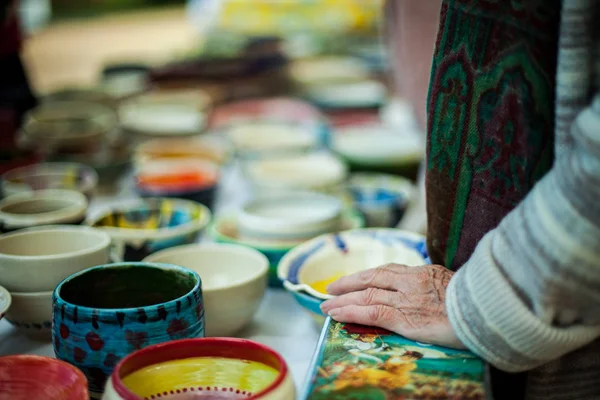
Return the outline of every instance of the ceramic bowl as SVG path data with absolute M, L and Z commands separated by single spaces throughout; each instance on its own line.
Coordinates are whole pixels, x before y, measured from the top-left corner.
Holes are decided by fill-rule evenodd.
M 192 270 L 198 273 L 202 279 L 203 285 L 202 289 L 204 302 L 206 323 L 206 337 L 233 336 L 250 323 L 261 303 L 266 290 L 269 261 L 262 253 L 249 247 L 230 244 L 203 244 L 181 246 L 161 251 L 147 257 L 144 261 L 178 265 Z
M 58 285 L 53 294 L 53 337 L 54 351 L 57 358 L 66 361 L 82 370 L 88 379 L 90 395 L 94 398 L 99 398 L 103 392 L 107 378 L 121 358 L 134 351 L 155 344 L 180 339 L 200 337 L 204 336 L 204 312 L 202 298 L 201 280 L 197 273 L 179 266 L 149 263 L 117 263 L 94 267 L 70 276 Z
M 365 80 L 354 82 L 339 82 L 314 85 L 306 89 L 304 95 L 309 101 L 323 109 L 352 109 L 375 108 L 382 106 L 387 101 L 387 90 L 384 84 L 375 80 Z
M 338 158 L 326 153 L 317 152 L 308 154 L 258 160 L 248 162 L 244 167 L 245 173 L 254 188 L 255 192 L 263 195 L 280 194 L 292 191 L 302 190 L 329 193 L 339 190 L 348 173 L 346 165 Z
M 115 98 L 101 88 L 81 87 L 72 87 L 70 88 L 66 88 L 46 94 L 42 99 L 42 102 L 46 103 L 63 102 L 81 102 L 101 104 L 106 106 L 113 107 L 115 106 Z
M 118 258 L 127 261 L 139 261 L 150 254 L 162 249 L 195 242 L 211 220 L 211 212 L 206 206 L 189 200 L 159 198 L 161 199 L 147 199 L 109 209 L 94 218 L 90 218 L 87 223 L 91 226 L 109 234 L 113 241 L 114 251 Z
M 98 174 L 94 169 L 82 164 L 74 163 L 42 163 L 15 169 L 8 171 L 1 176 L 3 195 L 8 196 L 24 192 L 52 189 L 59 189 L 74 190 L 83 193 L 89 201 L 94 195 L 98 182 Z
M 11 292 L 44 292 L 54 290 L 57 284 L 69 275 L 93 266 L 107 263 L 109 259 L 111 239 L 107 234 L 87 227 L 73 226 L 53 226 L 34 228 L 0 235 L 0 284 Z
M 212 209 L 216 197 L 220 175 L 219 166 L 209 161 L 190 159 L 181 159 L 177 160 L 166 160 L 149 162 L 138 167 L 135 173 L 136 189 L 140 197 L 155 197 L 187 199 L 200 203 Z
M 211 225 L 208 230 L 210 238 L 219 243 L 225 243 L 236 244 L 246 246 L 257 250 L 266 256 L 269 261 L 269 286 L 274 287 L 282 287 L 282 282 L 277 275 L 277 268 L 280 260 L 289 250 L 302 243 L 305 240 L 261 239 L 248 239 L 240 237 L 239 230 L 239 225 L 237 215 L 226 215 L 218 218 Z M 352 209 L 343 211 L 339 230 L 356 229 L 364 227 L 364 220 L 360 213 Z
M 18 329 L 22 333 L 37 340 L 50 341 L 52 332 L 52 291 L 46 292 L 11 292 L 12 302 L 11 307 L 6 314 L 6 320 Z
M 148 89 L 148 76 L 150 72 L 150 67 L 142 64 L 129 63 L 129 64 L 120 63 L 108 65 L 103 68 L 101 75 L 101 81 L 100 86 L 103 91 L 117 101 L 117 102 L 143 92 Z
M 299 193 L 274 197 L 254 199 L 243 206 L 238 217 L 238 226 L 241 237 L 252 239 L 275 239 L 304 240 L 339 229 L 342 211 L 342 203 L 335 197 L 314 193 Z
M 286 254 L 281 260 L 278 267 L 278 276 L 284 283 L 284 287 L 290 292 L 303 292 L 315 298 L 324 300 L 333 297 L 325 291 L 326 286 L 341 277 L 389 263 L 397 263 L 409 266 L 420 266 L 429 262 L 426 247 L 425 238 L 419 235 L 395 229 L 372 228 L 345 231 L 338 234 L 331 234 L 319 236 L 296 247 Z
M 175 399 L 195 398 L 199 399 L 294 400 L 296 395 L 292 377 L 285 361 L 277 352 L 261 344 L 248 340 L 232 338 L 207 338 L 176 341 L 150 347 L 131 354 L 118 364 L 107 385 L 103 400 L 141 400 L 154 398 Z
M 368 66 L 358 58 L 348 57 L 328 56 L 330 57 L 318 57 L 295 61 L 290 67 L 290 75 L 301 87 L 316 86 L 333 83 L 362 81 L 369 78 L 370 74 Z
M 369 173 L 356 173 L 351 175 L 345 191 L 351 205 L 362 212 L 365 217 L 367 227 L 395 227 L 401 220 L 408 205 L 412 199 L 416 190 L 414 184 L 407 179 L 389 174 Z
M 0 386 L 2 390 L 0 398 L 14 400 L 31 400 L 35 399 L 54 400 L 89 400 L 86 378 L 81 371 L 67 363 L 52 358 L 29 355 L 14 355 L 10 356 L 0 357 Z
M 11 295 L 10 294 L 4 287 L 0 286 L 0 321 L 4 317 L 11 305 L 12 299 Z
M 88 204 L 86 197 L 80 192 L 68 190 L 39 190 L 41 191 L 27 192 L 12 195 L 0 201 L 0 232 L 4 233 L 14 231 L 19 229 L 37 226 L 55 224 L 63 224 L 76 225 L 81 224 L 85 221 Z
M 141 166 L 149 162 L 160 160 L 170 160 L 189 159 L 210 161 L 219 165 L 227 164 L 232 159 L 232 147 L 227 140 L 220 136 L 208 134 L 205 134 L 200 136 L 191 138 L 171 138 L 155 139 L 144 142 L 137 146 L 134 156 L 136 166 Z

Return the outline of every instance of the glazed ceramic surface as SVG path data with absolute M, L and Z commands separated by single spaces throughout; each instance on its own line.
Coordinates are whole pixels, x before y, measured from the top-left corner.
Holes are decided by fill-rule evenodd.
M 260 306 L 266 290 L 269 265 L 268 259 L 260 252 L 251 248 L 239 245 L 227 244 L 202 244 L 181 246 L 161 251 L 148 257 L 143 261 L 173 264 L 185 267 L 199 273 L 203 283 L 203 295 L 206 319 L 206 336 L 212 337 L 223 336 L 233 336 L 249 323 Z
M 261 344 L 247 340 L 230 338 L 209 338 L 177 341 L 151 347 L 132 354 L 119 363 L 110 379 L 103 400 L 135 400 L 156 398 L 175 399 L 233 399 L 295 400 L 295 389 L 290 372 L 283 358 L 273 350 Z
M 216 135 L 206 134 L 197 137 L 189 138 L 163 138 L 150 140 L 142 143 L 136 148 L 134 157 L 138 167 L 148 162 L 156 160 L 168 160 L 187 159 L 204 160 L 213 162 L 220 165 L 225 164 L 230 161 L 232 154 L 232 147 L 225 139 Z
M 282 287 L 282 282 L 277 275 L 277 267 L 282 257 L 291 249 L 303 242 L 303 240 L 288 240 L 248 239 L 240 237 L 237 215 L 230 215 L 217 218 L 209 228 L 209 234 L 212 239 L 220 243 L 228 243 L 237 244 L 250 247 L 259 251 L 267 257 L 270 263 L 269 274 L 269 286 L 274 287 Z M 342 216 L 340 230 L 355 229 L 364 227 L 364 219 L 360 214 L 353 210 L 345 210 Z
M 306 89 L 305 96 L 312 102 L 322 108 L 331 109 L 366 108 L 374 108 L 379 107 L 386 102 L 387 92 L 385 85 L 378 81 L 372 80 L 362 80 L 364 81 L 350 82 L 328 83 L 321 85 L 314 85 Z
M 292 193 L 292 194 L 262 199 L 256 199 L 246 204 L 239 213 L 238 222 L 240 233 L 243 237 L 263 239 L 279 239 L 302 240 L 339 229 L 342 211 L 342 204 L 337 198 L 316 193 Z
M 0 235 L 0 284 L 12 292 L 41 292 L 52 291 L 63 279 L 72 274 L 90 267 L 107 263 L 109 258 L 111 239 L 107 234 L 87 227 L 65 226 L 36 228 Z
M 153 252 L 167 248 L 195 242 L 199 237 L 203 229 L 210 223 L 211 213 L 207 207 L 196 202 L 178 199 L 147 199 L 147 200 L 116 208 L 107 211 L 95 218 L 88 220 L 88 224 L 109 234 L 112 238 L 116 254 L 125 261 L 139 261 Z
M 366 79 L 370 76 L 368 66 L 358 58 L 342 57 L 319 57 L 310 59 L 295 61 L 291 66 L 290 71 L 292 78 L 305 87 L 308 86 L 316 86 L 339 82 L 354 82 Z
M 306 242 L 292 250 L 283 257 L 278 267 L 278 277 L 284 281 L 284 286 L 291 291 L 303 291 L 316 298 L 327 299 L 332 297 L 325 292 L 325 286 L 341 277 L 389 263 L 398 263 L 409 266 L 418 266 L 426 264 L 428 260 L 425 238 L 419 235 L 395 229 L 357 229 L 334 234 L 323 235 Z
M 5 316 L 7 312 L 11 305 L 12 298 L 10 294 L 4 287 L 0 286 L 0 320 Z
M 328 319 L 319 342 L 302 396 L 302 400 L 324 400 L 377 399 L 459 399 L 482 400 L 486 398 L 484 383 L 484 362 L 469 352 L 418 343 L 387 331 L 370 327 L 341 323 Z
M 119 360 L 131 352 L 153 344 L 179 339 L 200 337 L 204 336 L 204 311 L 200 278 L 197 273 L 178 266 L 150 263 L 121 263 L 95 267 L 70 276 L 57 286 L 53 296 L 53 337 L 54 351 L 57 357 L 80 368 L 87 376 L 92 397 L 99 398 L 103 391 L 106 380 Z
M 12 304 L 5 317 L 7 321 L 17 328 L 23 333 L 38 340 L 51 341 L 52 315 L 52 291 L 47 292 L 33 292 L 29 293 L 17 292 L 12 292 Z
M 85 221 L 88 204 L 86 197 L 80 192 L 69 190 L 39 190 L 41 191 L 27 192 L 12 195 L 0 201 L 0 232 L 4 233 L 30 227 L 54 224 L 62 224 L 77 225 L 81 224 Z
M 94 169 L 82 164 L 72 163 L 42 163 L 29 166 L 17 168 L 4 173 L 1 178 L 3 194 L 7 196 L 24 192 L 51 189 L 63 189 L 79 191 L 85 195 L 89 200 L 93 197 L 98 181 L 98 175 Z
M 0 356 L 0 400 L 89 400 L 86 379 L 82 372 L 67 363 L 52 358 L 29 355 Z

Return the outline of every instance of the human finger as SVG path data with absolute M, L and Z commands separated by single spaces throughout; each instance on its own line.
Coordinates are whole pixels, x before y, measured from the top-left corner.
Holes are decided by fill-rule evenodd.
M 348 293 L 331 299 L 326 301 L 321 304 L 321 309 L 325 314 L 330 310 L 347 306 L 352 305 L 366 306 L 369 305 L 379 305 L 377 304 L 385 305 L 396 308 L 398 307 L 395 297 L 400 295 L 396 292 L 374 288 L 369 288 L 362 291 Z
M 343 277 L 327 286 L 327 293 L 334 295 L 339 295 L 364 290 L 368 288 L 375 288 L 387 290 L 394 290 L 399 273 L 395 270 L 404 266 L 390 265 L 380 267 L 366 270 L 347 276 Z
M 352 323 L 362 325 L 378 327 L 401 334 L 403 330 L 402 326 L 409 326 L 406 316 L 401 312 L 393 307 L 382 305 L 371 305 L 367 306 L 350 305 L 332 309 L 327 313 L 336 321 L 346 323 Z

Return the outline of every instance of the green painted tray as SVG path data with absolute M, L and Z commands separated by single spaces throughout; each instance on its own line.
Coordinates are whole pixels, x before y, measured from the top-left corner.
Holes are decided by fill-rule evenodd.
M 421 344 L 384 330 L 356 325 L 340 323 L 327 318 L 308 376 L 301 400 L 386 400 L 390 399 L 399 400 L 449 399 L 458 400 L 483 400 L 486 396 L 484 381 L 485 373 L 484 362 L 471 353 L 435 346 Z

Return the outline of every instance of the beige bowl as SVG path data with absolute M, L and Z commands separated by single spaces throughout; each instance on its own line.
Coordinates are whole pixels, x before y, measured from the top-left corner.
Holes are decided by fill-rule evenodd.
M 147 257 L 143 261 L 148 262 L 165 263 L 177 265 L 188 268 L 198 273 L 202 280 L 202 288 L 206 319 L 206 336 L 232 336 L 249 324 L 260 305 L 266 291 L 269 262 L 265 256 L 256 250 L 243 246 L 228 244 L 206 244 L 198 245 L 192 244 L 161 251 Z
M 0 235 L 0 284 L 12 293 L 17 292 L 42 292 L 51 291 L 66 277 L 87 268 L 108 263 L 111 240 L 108 234 L 88 227 L 68 226 L 51 226 L 31 229 Z
M 85 221 L 88 204 L 87 198 L 82 193 L 72 190 L 41 190 L 32 192 L 25 192 L 9 196 L 0 202 L 0 232 L 4 233 L 26 228 L 44 225 L 67 224 L 79 225 Z
M 0 321 L 5 316 L 7 312 L 11 305 L 12 300 L 12 296 L 10 294 L 4 287 L 0 286 Z
M 6 320 L 29 336 L 47 340 L 51 340 L 52 324 L 52 291 L 46 292 L 36 292 L 32 293 L 12 292 L 12 303 L 10 308 L 6 314 Z

